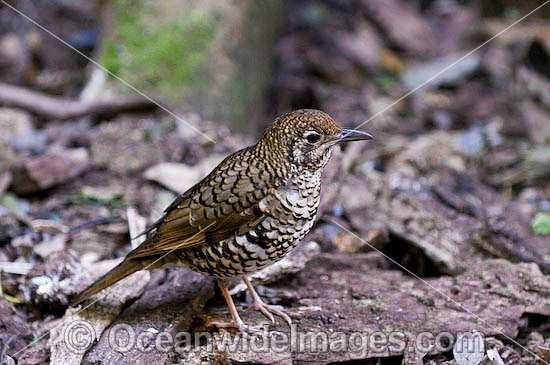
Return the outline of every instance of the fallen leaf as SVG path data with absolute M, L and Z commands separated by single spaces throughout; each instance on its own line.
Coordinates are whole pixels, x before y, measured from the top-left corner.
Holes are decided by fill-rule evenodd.
M 193 166 L 180 163 L 174 163 L 168 162 L 155 165 L 145 171 L 144 176 L 149 180 L 155 181 L 175 192 L 182 193 L 186 191 L 209 173 L 225 156 L 220 155 L 213 155 L 208 158 Z

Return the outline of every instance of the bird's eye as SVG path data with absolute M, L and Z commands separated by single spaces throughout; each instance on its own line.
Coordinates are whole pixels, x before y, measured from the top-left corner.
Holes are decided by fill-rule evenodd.
M 314 132 L 310 132 L 310 133 L 306 135 L 306 137 L 307 141 L 311 144 L 315 144 L 316 143 L 320 140 L 320 136 L 318 133 Z

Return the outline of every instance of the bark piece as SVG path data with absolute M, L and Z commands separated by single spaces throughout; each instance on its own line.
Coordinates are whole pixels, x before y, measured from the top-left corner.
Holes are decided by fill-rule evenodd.
M 448 169 L 441 169 L 423 177 L 410 178 L 396 173 L 386 176 L 373 172 L 361 178 L 367 180 L 362 182 L 355 176 L 350 176 L 342 192 L 344 209 L 354 228 L 366 238 L 371 230 L 381 226 L 386 227 L 392 236 L 397 237 L 422 250 L 434 263 L 441 272 L 453 275 L 463 272 L 488 257 L 504 258 L 516 262 L 521 261 L 536 262 L 546 274 L 550 271 L 549 261 L 550 247 L 545 244 L 544 238 L 531 234 L 529 217 L 522 216 L 519 205 L 509 201 L 482 183 L 473 176 Z M 356 197 L 360 195 L 363 199 L 359 201 Z
M 18 361 L 18 365 L 40 365 L 49 363 L 49 350 L 48 352 L 46 341 L 41 341 L 40 343 L 23 351 L 21 356 Z
M 53 153 L 26 159 L 19 165 L 14 168 L 11 189 L 18 194 L 26 194 L 44 190 L 74 178 L 84 171 L 89 165 L 89 155 L 86 149 L 82 148 L 66 150 L 62 153 Z
M 218 349 L 216 355 L 225 361 L 260 364 L 289 363 L 298 361 L 327 363 L 366 359 L 378 357 L 403 356 L 409 345 L 415 345 L 419 333 L 430 332 L 435 337 L 438 333 L 449 332 L 456 338 L 459 332 L 479 331 L 486 337 L 494 335 L 516 337 L 522 324 L 522 315 L 527 312 L 550 316 L 549 277 L 543 275 L 535 264 L 514 264 L 500 259 L 487 261 L 454 278 L 448 277 L 427 280 L 426 283 L 397 271 L 382 270 L 376 267 L 381 258 L 378 253 L 360 254 L 331 254 L 323 255 L 312 261 L 283 289 L 277 289 L 275 295 L 281 302 L 286 303 L 295 325 L 292 330 L 280 320 L 271 330 L 279 331 L 287 336 L 285 340 L 280 337 L 279 347 L 274 351 L 262 352 L 260 357 L 254 351 Z M 366 336 L 379 331 L 386 334 L 397 333 L 401 342 L 399 346 L 383 346 L 379 349 L 365 346 L 349 347 L 341 351 L 323 351 L 321 341 L 316 351 L 305 342 L 302 346 L 297 336 L 306 336 L 305 332 L 326 333 L 327 337 L 341 333 L 349 339 L 354 332 L 358 336 Z M 244 321 L 253 325 L 265 323 L 263 317 L 253 311 L 239 309 Z M 426 354 L 434 355 L 439 352 L 434 348 L 417 349 L 409 358 L 421 359 Z M 191 363 L 201 351 L 196 349 L 183 358 Z
M 403 151 L 392 157 L 386 166 L 388 172 L 384 174 L 373 170 L 360 177 L 348 175 L 343 185 L 341 196 L 344 212 L 354 228 L 365 239 L 374 228 L 386 227 L 395 242 L 402 241 L 420 249 L 434 264 L 439 272 L 454 275 L 463 272 L 488 257 L 504 258 L 516 262 L 521 261 L 536 262 L 546 274 L 550 271 L 550 248 L 542 237 L 533 235 L 531 231 L 531 217 L 522 213 L 521 205 L 510 201 L 480 181 L 473 171 L 466 172 L 466 162 L 454 139 L 446 133 L 437 132 L 415 140 Z
M 128 325 L 135 333 L 136 337 L 144 333 L 155 341 L 155 336 L 160 333 L 169 332 L 173 337 L 178 332 L 189 331 L 196 315 L 214 294 L 214 280 L 182 268 L 168 271 L 156 271 L 143 296 L 128 307 L 124 312 L 101 336 L 98 342 L 85 354 L 82 364 L 112 363 L 123 364 L 133 364 L 140 363 L 159 364 L 164 363 L 171 359 L 177 358 L 177 354 L 168 352 L 156 351 L 153 344 L 151 351 L 144 351 L 142 347 L 136 345 L 124 353 L 118 352 L 111 346 L 109 336 L 112 329 L 116 331 L 117 325 Z
M 83 304 L 75 308 L 69 308 L 60 322 L 51 330 L 48 344 L 51 354 L 50 360 L 52 365 L 62 364 L 66 365 L 81 364 L 86 351 L 122 311 L 126 303 L 140 296 L 150 279 L 150 274 L 146 270 L 135 273 L 99 294 Z M 97 272 L 105 272 L 101 266 Z M 110 269 L 113 265 L 108 265 Z

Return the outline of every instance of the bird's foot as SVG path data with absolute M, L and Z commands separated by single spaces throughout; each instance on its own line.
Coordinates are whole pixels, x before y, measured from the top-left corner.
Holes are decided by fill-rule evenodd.
M 277 305 L 271 305 L 264 303 L 261 299 L 254 302 L 254 308 L 264 315 L 268 319 L 273 323 L 275 322 L 273 315 L 274 314 L 284 319 L 290 327 L 292 322 L 290 317 L 285 311 L 283 306 Z
M 254 304 L 254 308 L 259 311 L 267 318 L 273 323 L 275 323 L 274 319 L 273 314 L 277 315 L 283 318 L 287 323 L 290 327 L 292 321 L 289 315 L 285 311 L 283 307 L 278 305 L 269 305 L 263 302 L 261 298 L 256 291 L 247 277 L 243 276 L 242 278 L 250 293 L 253 299 Z
M 265 328 L 262 326 L 255 326 L 247 325 L 242 321 L 235 321 L 211 320 L 206 323 L 206 327 L 215 327 L 222 332 L 230 328 L 236 329 L 242 333 L 244 337 L 250 337 L 250 334 L 264 332 Z

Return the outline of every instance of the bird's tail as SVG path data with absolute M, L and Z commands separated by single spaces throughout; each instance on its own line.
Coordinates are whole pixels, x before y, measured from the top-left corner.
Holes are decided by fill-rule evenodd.
M 131 274 L 144 268 L 148 263 L 140 260 L 126 259 L 125 260 L 97 280 L 72 300 L 71 306 L 75 306 L 105 288 L 110 286 L 128 276 Z

